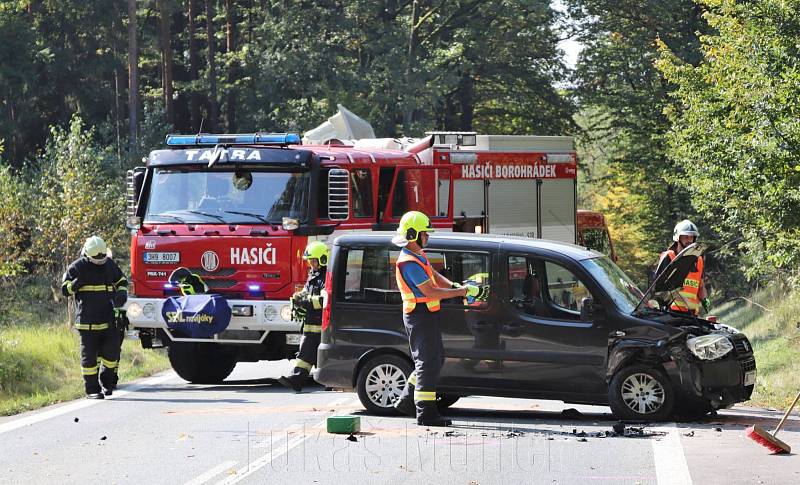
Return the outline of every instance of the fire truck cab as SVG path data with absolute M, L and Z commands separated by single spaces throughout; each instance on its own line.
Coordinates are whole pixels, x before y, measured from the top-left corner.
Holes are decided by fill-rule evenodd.
M 321 145 L 302 145 L 297 134 L 168 135 L 165 149 L 151 151 L 145 165 L 128 172 L 128 227 L 131 231 L 131 289 L 126 313 L 144 348 L 167 347 L 171 365 L 182 378 L 195 383 L 215 383 L 224 380 L 239 361 L 279 360 L 293 357 L 300 341 L 300 323 L 292 321 L 288 298 L 304 284 L 307 272 L 299 255 L 310 240 L 324 240 L 349 231 L 394 230 L 404 212 L 417 209 L 429 215 L 435 228 L 445 231 L 493 232 L 576 242 L 575 151 L 570 137 L 500 136 L 439 132 L 414 141 L 370 140 L 352 142 L 333 140 Z M 225 296 L 233 311 L 229 327 L 210 338 L 192 338 L 168 327 L 160 312 L 166 298 L 180 294 L 167 280 L 170 273 L 181 265 L 202 276 L 212 292 Z

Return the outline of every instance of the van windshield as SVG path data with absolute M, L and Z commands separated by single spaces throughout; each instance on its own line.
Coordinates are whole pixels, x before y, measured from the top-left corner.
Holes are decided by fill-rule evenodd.
M 627 275 L 609 258 L 604 256 L 581 261 L 582 266 L 589 271 L 602 287 L 606 290 L 620 310 L 628 314 L 632 314 L 643 297 L 643 294 Z
M 171 169 L 156 169 L 151 183 L 145 222 L 156 223 L 174 222 L 185 223 L 230 224 L 235 223 L 262 224 L 280 224 L 285 216 L 304 221 L 308 213 L 310 184 L 310 173 L 262 172 L 246 170 L 232 171 L 191 171 Z

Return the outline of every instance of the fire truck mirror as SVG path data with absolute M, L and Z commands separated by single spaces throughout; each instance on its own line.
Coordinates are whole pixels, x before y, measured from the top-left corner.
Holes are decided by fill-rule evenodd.
M 336 168 L 328 171 L 328 212 L 330 220 L 344 220 L 348 219 L 350 210 L 350 193 L 349 174 L 348 170 Z
M 146 170 L 145 167 L 137 167 L 127 172 L 126 183 L 126 213 L 127 225 L 129 229 L 137 229 L 141 223 L 141 219 L 137 218 L 138 206 L 139 200 L 144 182 Z

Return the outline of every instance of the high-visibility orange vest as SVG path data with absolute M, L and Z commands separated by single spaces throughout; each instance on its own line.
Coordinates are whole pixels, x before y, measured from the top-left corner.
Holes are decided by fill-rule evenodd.
M 426 257 L 425 261 L 413 254 L 402 250 L 396 262 L 395 274 L 398 287 L 400 289 L 404 313 L 411 313 L 415 308 L 417 303 L 425 303 L 429 311 L 435 312 L 440 310 L 440 300 L 426 297 L 417 297 L 406 283 L 401 272 L 401 265 L 411 262 L 415 262 L 421 265 L 428 277 L 431 283 L 435 285 L 435 280 L 432 267 Z M 420 255 L 425 256 L 423 251 Z
M 671 306 L 671 310 L 699 315 L 701 304 L 699 297 L 699 291 L 702 281 L 704 262 L 702 257 L 698 255 L 696 266 L 696 271 L 689 273 L 684 280 L 684 285 L 679 293 L 683 299 L 678 298 L 674 300 Z M 659 261 L 663 261 L 664 257 L 669 257 L 670 261 L 674 260 L 676 254 L 674 250 L 670 249 L 662 253 Z

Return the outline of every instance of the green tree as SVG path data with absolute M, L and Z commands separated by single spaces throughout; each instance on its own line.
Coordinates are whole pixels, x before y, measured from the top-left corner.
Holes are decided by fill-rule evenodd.
M 716 33 L 701 37 L 703 61 L 697 66 L 684 62 L 667 44 L 662 44 L 662 55 L 659 66 L 667 79 L 679 88 L 673 93 L 677 105 L 666 112 L 674 124 L 668 138 L 671 155 L 687 174 L 685 179 L 672 179 L 691 193 L 696 206 L 727 239 L 738 241 L 738 249 L 750 277 L 766 276 L 777 270 L 793 271 L 796 282 L 800 251 L 800 127 L 797 101 L 800 97 L 800 46 L 797 41 L 800 30 L 800 0 L 756 0 L 744 3 L 731 0 L 701 0 L 701 4 L 709 9 L 706 18 Z

